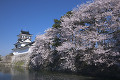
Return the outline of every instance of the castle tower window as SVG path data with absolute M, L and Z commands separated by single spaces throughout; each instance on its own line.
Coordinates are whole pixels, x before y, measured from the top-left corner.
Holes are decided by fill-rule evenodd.
M 15 45 L 15 48 L 17 48 L 17 45 Z

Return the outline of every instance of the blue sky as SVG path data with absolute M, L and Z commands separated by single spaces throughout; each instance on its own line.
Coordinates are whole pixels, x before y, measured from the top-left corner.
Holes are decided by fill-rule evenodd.
M 11 53 L 11 49 L 14 48 L 14 45 L 12 44 L 16 43 L 17 39 L 17 36 L 20 32 L 22 30 L 20 29 L 29 31 L 32 35 L 33 33 L 33 40 L 34 40 L 36 35 L 41 34 L 43 34 L 46 29 L 51 27 L 52 26 L 54 22 L 53 21 L 54 19 L 58 19 L 62 16 L 67 12 L 75 8 L 76 6 L 86 2 L 86 1 L 90 1 L 88 0 L 0 0 L 0 55 L 2 55 L 4 56 L 10 53 Z

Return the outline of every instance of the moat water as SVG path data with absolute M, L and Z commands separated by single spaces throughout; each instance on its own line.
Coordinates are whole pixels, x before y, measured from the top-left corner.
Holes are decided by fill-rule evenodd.
M 78 75 L 67 73 L 63 73 L 53 72 L 39 71 L 28 70 L 23 68 L 20 68 L 16 67 L 18 68 L 4 67 L 0 67 L 0 80 L 104 80 L 102 79 L 96 79 L 92 77 L 89 77 Z

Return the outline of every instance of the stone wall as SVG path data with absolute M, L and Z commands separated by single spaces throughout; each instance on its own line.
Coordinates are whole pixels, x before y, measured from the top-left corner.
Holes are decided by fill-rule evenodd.
M 15 55 L 12 57 L 12 61 L 11 61 L 13 66 L 24 67 L 28 67 L 29 61 L 29 57 L 28 53 L 24 54 Z

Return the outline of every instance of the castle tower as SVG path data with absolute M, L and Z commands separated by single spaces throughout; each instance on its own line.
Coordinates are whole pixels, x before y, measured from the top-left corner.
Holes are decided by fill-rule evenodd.
M 32 34 L 29 33 L 29 31 L 22 31 L 22 29 L 19 35 L 16 36 L 18 36 L 18 40 L 17 41 L 14 45 L 15 45 L 15 48 L 11 50 L 13 50 L 13 54 L 16 55 L 21 54 L 28 53 L 29 49 L 29 48 L 33 43 L 31 40 Z

